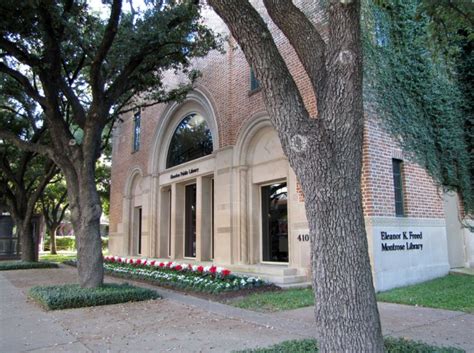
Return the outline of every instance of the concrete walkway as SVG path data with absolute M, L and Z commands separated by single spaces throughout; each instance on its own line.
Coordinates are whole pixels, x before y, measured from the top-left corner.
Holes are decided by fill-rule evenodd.
M 31 286 L 42 284 L 77 283 L 76 269 L 67 267 L 56 269 L 26 270 L 0 272 L 0 352 L 136 352 L 140 351 L 159 352 L 225 352 L 260 346 L 266 346 L 286 340 L 314 337 L 313 308 L 306 308 L 276 313 L 257 313 L 154 287 L 163 296 L 161 300 L 113 305 L 98 307 L 47 312 L 26 298 L 26 292 Z M 382 303 L 379 306 L 384 334 L 420 340 L 432 344 L 458 347 L 474 353 L 474 315 L 456 312 Z M 107 282 L 121 282 L 123 281 L 108 277 Z

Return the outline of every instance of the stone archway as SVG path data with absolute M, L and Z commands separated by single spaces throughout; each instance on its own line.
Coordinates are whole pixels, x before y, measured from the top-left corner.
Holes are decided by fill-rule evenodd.
M 288 162 L 283 152 L 276 132 L 271 124 L 267 115 L 263 113 L 250 120 L 241 130 L 234 152 L 234 161 L 236 165 L 236 183 L 238 199 L 237 219 L 239 220 L 236 231 L 239 238 L 238 245 L 238 258 L 240 263 L 247 264 L 257 264 L 263 261 L 262 252 L 262 216 L 261 189 L 266 185 L 278 182 L 288 183 L 289 167 Z

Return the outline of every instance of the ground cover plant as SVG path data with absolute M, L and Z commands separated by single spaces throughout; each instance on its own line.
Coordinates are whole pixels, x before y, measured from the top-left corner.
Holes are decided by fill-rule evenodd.
M 55 263 L 43 261 L 41 262 L 18 261 L 1 261 L 0 264 L 0 271 L 9 270 L 29 269 L 46 268 L 56 268 L 59 266 Z
M 241 308 L 246 309 L 263 312 L 271 312 L 295 309 L 314 305 L 314 294 L 311 288 L 299 288 L 297 289 L 292 289 L 275 292 L 256 293 L 243 297 L 230 302 L 231 305 Z
M 415 341 L 399 338 L 384 337 L 384 347 L 386 353 L 434 353 L 432 352 L 441 353 L 460 353 L 465 351 L 463 350 L 451 347 L 437 347 Z M 304 339 L 302 340 L 292 340 L 283 342 L 269 347 L 252 349 L 240 351 L 237 353 L 311 353 L 318 352 L 317 343 L 315 339 Z
M 110 256 L 104 257 L 104 268 L 106 272 L 120 277 L 130 279 L 143 280 L 164 286 L 175 288 L 215 294 L 230 291 L 234 291 L 244 289 L 256 288 L 269 285 L 260 279 L 252 277 L 239 276 L 232 274 L 230 270 L 220 267 L 195 265 L 173 262 L 162 262 L 154 260 L 140 259 L 132 259 Z
M 395 289 L 384 292 L 378 293 L 377 298 L 379 301 L 396 303 L 451 310 L 461 311 L 470 313 L 474 313 L 474 276 L 466 275 L 455 275 L 451 274 L 449 275 L 419 284 Z
M 126 283 L 124 284 L 104 284 L 103 286 L 95 288 L 82 288 L 77 284 L 73 284 L 50 286 L 38 286 L 34 287 L 29 290 L 29 296 L 48 310 L 53 310 L 86 307 L 113 304 L 136 301 L 155 299 L 159 298 L 158 293 L 150 289 L 136 287 Z

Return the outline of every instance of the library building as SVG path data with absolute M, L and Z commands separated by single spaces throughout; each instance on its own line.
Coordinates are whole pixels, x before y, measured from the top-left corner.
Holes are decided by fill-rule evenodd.
M 264 104 L 259 84 L 238 45 L 229 37 L 225 54 L 214 52 L 195 63 L 202 75 L 183 102 L 157 105 L 127 114 L 115 129 L 113 139 L 109 251 L 111 255 L 172 260 L 186 263 L 217 264 L 236 272 L 259 277 L 281 285 L 309 282 L 311 277 L 309 232 L 305 212 L 304 195 L 283 151 Z M 433 181 L 423 168 L 412 162 L 384 129 L 377 117 L 367 116 L 365 126 L 362 183 L 364 213 L 375 288 L 379 291 L 427 280 L 447 274 L 453 268 L 474 267 L 474 234 L 464 226 L 461 202 L 456 194 L 443 192 Z M 315 103 L 306 80 L 303 69 L 286 41 L 276 32 L 275 38 L 287 63 L 295 63 L 291 70 L 309 110 L 315 111 Z M 213 22 L 226 33 L 225 26 L 215 17 Z

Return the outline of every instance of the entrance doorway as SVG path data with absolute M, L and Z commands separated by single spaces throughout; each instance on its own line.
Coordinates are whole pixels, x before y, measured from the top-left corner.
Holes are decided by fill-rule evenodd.
M 142 207 L 135 207 L 134 212 L 134 222 L 135 244 L 135 253 L 138 255 L 142 253 Z
M 185 257 L 196 257 L 196 193 L 196 184 L 192 184 L 185 187 L 185 251 Z
M 262 260 L 266 262 L 288 262 L 288 223 L 287 200 L 288 192 L 287 187 L 287 183 L 283 182 L 264 186 L 262 186 L 261 191 L 262 219 Z

